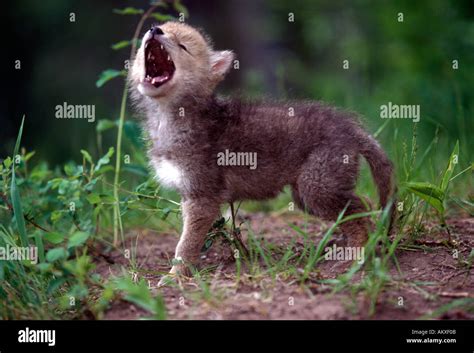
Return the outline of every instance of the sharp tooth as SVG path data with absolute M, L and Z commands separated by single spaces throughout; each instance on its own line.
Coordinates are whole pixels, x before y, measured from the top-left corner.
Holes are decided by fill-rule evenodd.
M 167 60 L 170 61 L 171 61 L 170 56 L 168 54 Z
M 164 48 L 163 45 L 160 45 L 160 47 L 163 51 Z

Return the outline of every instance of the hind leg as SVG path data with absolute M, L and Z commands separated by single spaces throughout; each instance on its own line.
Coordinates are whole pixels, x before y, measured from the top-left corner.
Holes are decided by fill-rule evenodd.
M 347 222 L 343 223 L 340 227 L 341 231 L 347 238 L 347 246 L 352 247 L 360 247 L 364 246 L 367 242 L 368 238 L 368 233 L 373 226 L 369 217 L 363 217 Z M 349 206 L 345 214 L 346 216 L 352 214 L 362 213 L 367 211 L 364 206 L 359 197 L 355 195 L 350 195 Z
M 311 214 L 324 220 L 335 221 L 342 210 L 347 206 L 344 216 L 367 211 L 362 202 L 354 193 L 358 171 L 358 158 L 357 153 L 350 154 L 342 150 L 325 149 L 315 151 L 308 159 L 303 167 L 293 187 L 293 195 L 296 203 Z M 347 246 L 356 247 L 365 245 L 370 224 L 370 220 L 366 217 L 343 223 L 340 227 L 346 241 Z

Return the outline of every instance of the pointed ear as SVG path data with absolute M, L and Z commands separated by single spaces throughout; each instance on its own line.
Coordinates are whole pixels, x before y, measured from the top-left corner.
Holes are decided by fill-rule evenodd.
M 228 72 L 230 68 L 235 56 L 233 52 L 228 50 L 222 51 L 213 51 L 211 54 L 211 73 L 213 80 L 218 81 L 222 80 L 227 72 Z

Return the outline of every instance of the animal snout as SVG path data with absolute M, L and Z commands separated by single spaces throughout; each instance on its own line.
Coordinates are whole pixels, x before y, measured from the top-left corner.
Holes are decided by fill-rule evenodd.
M 150 29 L 152 35 L 163 35 L 164 33 L 161 29 L 160 27 L 154 27 Z

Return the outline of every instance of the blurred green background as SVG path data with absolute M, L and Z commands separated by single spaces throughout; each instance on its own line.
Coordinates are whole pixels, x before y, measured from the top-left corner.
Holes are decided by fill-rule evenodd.
M 433 138 L 438 127 L 441 144 L 448 155 L 457 138 L 461 140 L 461 150 L 465 163 L 472 159 L 474 118 L 474 2 L 470 0 L 449 1 L 439 0 L 407 1 L 232 0 L 228 1 L 208 0 L 193 1 L 183 0 L 190 13 L 188 23 L 201 27 L 212 37 L 217 49 L 234 49 L 240 62 L 240 69 L 232 71 L 219 90 L 224 93 L 241 92 L 247 95 L 321 100 L 361 114 L 366 119 L 368 131 L 375 132 L 385 121 L 379 117 L 380 105 L 390 102 L 401 104 L 420 104 L 421 119 L 416 128 L 420 144 L 426 146 Z M 99 75 L 105 68 L 122 69 L 130 49 L 112 50 L 110 45 L 131 37 L 140 16 L 118 16 L 112 9 L 128 7 L 147 8 L 149 1 L 108 1 L 24 0 L 5 3 L 3 26 L 8 33 L 9 45 L 3 56 L 4 81 L 0 107 L 0 157 L 11 154 L 22 114 L 27 114 L 22 146 L 37 152 L 32 162 L 44 160 L 52 166 L 81 159 L 80 148 L 98 154 L 96 126 L 99 119 L 117 120 L 123 86 L 122 78 L 114 79 L 101 88 L 94 86 Z M 390 122 L 379 138 L 389 153 L 411 139 L 414 124 L 409 119 Z M 95 104 L 96 123 L 81 120 L 55 119 L 55 105 L 64 104 Z M 115 130 L 111 130 L 103 135 L 103 146 L 114 146 Z M 126 120 L 139 121 L 129 106 Z M 176 16 L 176 11 L 171 6 L 161 12 Z M 21 70 L 15 70 L 15 60 L 21 60 Z M 349 70 L 343 69 L 343 60 L 349 60 Z M 453 70 L 453 60 L 458 60 L 459 68 Z M 393 132 L 394 128 L 400 129 L 395 140 Z M 75 14 L 75 22 L 70 22 L 70 13 Z M 294 22 L 288 21 L 290 13 L 294 14 Z M 144 30 L 156 20 L 148 20 Z M 131 144 L 126 144 L 125 153 L 131 149 Z M 399 22 L 401 12 L 404 22 Z

